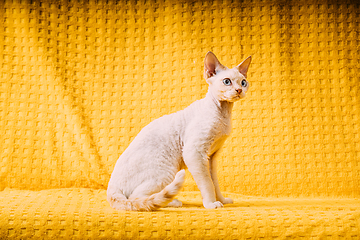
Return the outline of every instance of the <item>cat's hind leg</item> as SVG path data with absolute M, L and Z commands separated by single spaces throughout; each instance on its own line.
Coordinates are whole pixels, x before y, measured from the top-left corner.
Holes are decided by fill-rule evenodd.
M 163 172 L 158 172 L 158 174 L 150 175 L 146 177 L 148 178 L 135 188 L 129 197 L 130 200 L 148 197 L 163 190 L 163 189 L 174 181 L 174 176 L 172 176 L 171 171 L 167 171 Z M 175 178 L 177 178 L 183 182 L 184 180 L 185 175 L 185 171 L 183 170 L 178 172 L 177 171 Z M 174 203 L 170 202 L 169 204 L 171 203 L 175 206 L 174 207 L 179 205 L 181 202 L 177 200 L 179 202 L 174 202 Z
M 172 199 L 174 200 L 170 202 L 167 206 L 168 207 L 176 207 L 174 208 L 182 207 L 183 203 L 182 205 L 182 202 L 176 199 Z
M 129 199 L 135 199 L 139 198 L 148 197 L 155 193 L 159 192 L 169 183 L 165 184 L 161 183 L 161 181 L 157 181 L 155 178 L 155 180 L 151 180 L 145 181 L 135 188 L 134 190 L 129 197 Z
M 130 195 L 128 199 L 124 198 L 119 200 L 110 197 L 110 200 L 114 202 L 120 206 L 112 206 L 115 208 L 121 210 L 151 211 L 159 208 L 167 206 L 174 198 L 180 190 L 184 182 L 185 178 L 185 170 L 181 170 L 176 173 L 175 177 L 172 182 L 159 192 L 151 193 L 152 192 L 161 186 L 161 184 L 153 185 L 154 181 L 148 181 L 141 184 L 136 188 L 134 192 Z

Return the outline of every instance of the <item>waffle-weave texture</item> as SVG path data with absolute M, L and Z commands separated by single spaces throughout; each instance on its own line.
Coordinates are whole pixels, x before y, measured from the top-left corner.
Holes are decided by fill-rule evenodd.
M 360 4 L 355 1 L 301 1 L 225 0 L 221 1 L 109 0 L 42 0 L 4 0 L 0 5 L 0 238 L 141 238 L 145 239 L 173 237 L 198 239 L 279 238 L 359 238 L 360 156 L 360 79 L 358 74 L 360 66 Z M 253 58 L 248 74 L 250 88 L 246 98 L 235 104 L 233 111 L 233 130 L 219 155 L 218 174 L 221 189 L 235 198 L 235 204 L 217 211 L 203 210 L 197 188 L 189 173 L 181 197 L 186 204 L 183 209 L 163 209 L 154 213 L 122 213 L 111 210 L 105 201 L 105 189 L 117 159 L 142 128 L 156 118 L 182 109 L 206 95 L 207 85 L 203 77 L 203 59 L 207 51 L 213 51 L 224 65 L 232 68 L 251 54 Z
M 226 194 L 234 199 L 237 203 L 229 205 L 222 209 L 212 210 L 201 208 L 202 202 L 199 192 L 182 192 L 178 198 L 184 202 L 183 208 L 164 208 L 156 212 L 120 212 L 111 208 L 107 202 L 105 190 L 78 189 L 58 189 L 35 191 L 6 189 L 0 196 L 0 238 L 11 239 L 24 239 L 28 238 L 37 239 L 161 239 L 304 239 L 359 239 L 360 219 L 359 200 L 353 199 L 289 199 L 250 197 L 238 194 Z
M 230 192 L 268 196 L 360 196 L 360 130 L 359 69 L 359 5 L 351 2 L 306 2 L 280 3 L 249 1 L 238 3 L 234 1 L 217 2 L 109 1 L 72 2 L 62 1 L 6 1 L 0 4 L 2 26 L 0 30 L 1 39 L 0 124 L 1 188 L 10 187 L 32 190 L 65 187 L 86 187 L 105 188 L 116 160 L 140 130 L 153 119 L 181 109 L 205 95 L 208 86 L 202 78 L 204 54 L 211 49 L 225 65 L 233 67 L 250 54 L 254 59 L 249 71 L 250 90 L 247 98 L 235 105 L 233 116 L 233 131 L 222 152 L 219 165 L 219 178 L 223 189 Z M 197 190 L 194 182 L 189 180 L 185 190 Z

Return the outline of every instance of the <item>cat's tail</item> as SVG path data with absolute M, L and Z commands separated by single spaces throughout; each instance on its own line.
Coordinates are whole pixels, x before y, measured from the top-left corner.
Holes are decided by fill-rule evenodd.
M 157 193 L 151 195 L 147 197 L 134 199 L 127 199 L 124 195 L 118 196 L 109 196 L 108 201 L 110 202 L 110 206 L 118 210 L 135 211 L 150 211 L 155 210 L 159 208 L 164 207 L 173 200 L 180 190 L 184 182 L 185 178 L 185 170 L 180 170 L 176 175 L 174 180 L 161 191 Z

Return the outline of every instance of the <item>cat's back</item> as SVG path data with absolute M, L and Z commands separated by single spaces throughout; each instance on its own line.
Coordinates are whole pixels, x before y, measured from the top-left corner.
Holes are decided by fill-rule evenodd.
M 164 115 L 152 121 L 147 125 L 141 129 L 141 130 L 134 139 L 129 146 L 129 150 L 132 148 L 137 148 L 141 145 L 142 147 L 147 146 L 158 149 L 163 145 L 170 145 L 168 144 L 175 145 L 174 141 L 179 141 L 183 132 L 184 124 L 186 124 L 184 118 L 183 110 L 173 113 Z
M 184 109 L 178 111 L 173 113 L 164 115 L 154 120 L 148 124 L 145 128 L 153 131 L 158 134 L 168 134 L 173 131 L 181 134 L 189 123 L 200 114 L 201 108 L 201 103 L 203 99 L 197 100 Z M 149 130 L 144 130 L 147 131 Z
M 140 131 L 130 144 L 120 156 L 115 166 L 114 172 L 110 181 L 114 186 L 121 186 L 126 193 L 131 192 L 138 185 L 129 182 L 128 185 L 124 183 L 128 179 L 143 178 L 140 176 L 146 176 L 150 172 L 158 173 L 164 169 L 170 173 L 174 173 L 178 171 L 178 166 L 180 166 L 179 159 L 181 159 L 182 145 L 182 120 L 181 120 L 183 113 L 181 111 L 162 116 L 152 121 L 144 127 Z
M 164 115 L 152 121 L 144 127 L 141 130 L 133 140 L 120 158 L 134 157 L 134 153 L 139 156 L 151 152 L 161 151 L 165 149 L 170 149 L 178 151 L 181 151 L 181 147 L 183 143 L 186 133 L 191 125 L 195 122 L 199 122 L 198 118 L 202 116 L 201 99 L 194 102 L 184 109 L 173 113 Z M 139 149 L 144 150 L 139 152 Z

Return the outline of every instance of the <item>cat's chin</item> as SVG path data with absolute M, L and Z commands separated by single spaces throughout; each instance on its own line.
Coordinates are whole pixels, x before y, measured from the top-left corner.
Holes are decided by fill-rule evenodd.
M 226 99 L 226 101 L 231 102 L 232 102 L 232 103 L 240 100 L 244 98 L 246 96 L 235 96 L 235 97 L 228 99 Z
M 222 100 L 223 102 L 234 103 L 238 101 L 239 100 L 241 99 L 239 98 L 237 99 L 230 99 Z

